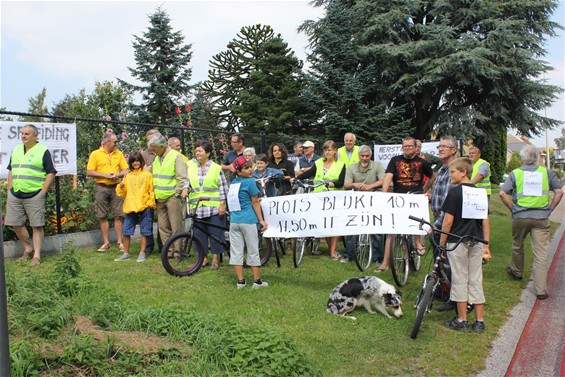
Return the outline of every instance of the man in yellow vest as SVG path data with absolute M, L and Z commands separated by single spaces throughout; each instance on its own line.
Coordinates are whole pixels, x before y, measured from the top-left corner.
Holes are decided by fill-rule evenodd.
M 507 266 L 507 272 L 514 280 L 522 280 L 524 268 L 524 241 L 529 233 L 531 237 L 533 253 L 533 284 L 535 293 L 538 299 L 543 300 L 549 297 L 546 285 L 548 266 L 550 224 L 548 219 L 551 213 L 559 203 L 563 195 L 562 186 L 555 172 L 538 165 L 539 151 L 532 145 L 526 145 L 520 152 L 522 166 L 512 171 L 500 189 L 500 198 L 512 214 L 512 236 L 513 240 L 511 264 Z M 554 191 L 553 199 L 550 198 L 549 191 Z
M 487 190 L 487 195 L 490 203 L 491 188 L 490 177 L 490 163 L 483 159 L 481 159 L 481 152 L 479 148 L 474 146 L 469 149 L 469 157 L 473 163 L 473 169 L 471 177 L 471 183 L 475 184 L 476 187 L 483 188 Z
M 148 145 L 151 151 L 156 155 L 152 169 L 156 203 L 158 226 L 159 235 L 163 245 L 173 235 L 182 230 L 182 215 L 181 196 L 184 184 L 187 178 L 187 166 L 183 160 L 181 154 L 169 147 L 166 138 L 160 134 L 155 136 L 149 141 Z
M 111 132 L 107 132 L 102 139 L 102 146 L 90 154 L 86 169 L 87 176 L 95 178 L 95 215 L 99 220 L 103 244 L 97 251 L 104 252 L 110 248 L 108 215 L 111 209 L 114 216 L 114 224 L 118 247 L 119 251 L 124 252 L 124 246 L 122 241 L 123 211 L 123 197 L 116 195 L 116 187 L 129 170 L 127 162 L 122 152 L 117 149 L 118 143 L 116 135 Z
M 359 158 L 358 154 L 359 146 L 355 146 L 356 140 L 356 135 L 352 133 L 346 133 L 344 136 L 344 146 L 338 149 L 338 160 L 343 162 L 346 168 L 351 164 L 359 162 Z
M 15 147 L 12 153 L 8 167 L 8 193 L 6 210 L 5 225 L 13 227 L 14 231 L 24 247 L 24 254 L 19 260 L 24 261 L 32 258 L 31 267 L 40 264 L 40 255 L 44 236 L 45 212 L 45 200 L 48 189 L 55 177 L 56 173 L 52 157 L 47 147 L 37 142 L 38 130 L 34 125 L 28 124 L 21 129 L 21 136 L 22 144 Z M 32 229 L 32 245 L 30 241 L 29 234 L 25 226 L 26 219 L 29 219 L 29 223 Z

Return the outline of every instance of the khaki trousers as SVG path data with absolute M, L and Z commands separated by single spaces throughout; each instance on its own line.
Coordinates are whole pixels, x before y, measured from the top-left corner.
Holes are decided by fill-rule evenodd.
M 173 235 L 181 231 L 182 231 L 182 209 L 180 197 L 173 196 L 165 200 L 158 199 L 156 204 L 158 227 L 161 240 L 163 244 Z
M 513 219 L 512 226 L 512 236 L 513 240 L 512 249 L 512 257 L 511 268 L 517 276 L 522 276 L 524 271 L 524 242 L 527 235 L 530 234 L 533 254 L 533 266 L 532 270 L 534 290 L 537 295 L 542 295 L 548 293 L 546 284 L 548 267 L 549 241 L 550 228 L 548 219 Z

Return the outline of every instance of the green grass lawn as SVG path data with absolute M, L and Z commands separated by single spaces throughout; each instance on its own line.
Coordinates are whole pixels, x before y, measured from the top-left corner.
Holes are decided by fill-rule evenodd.
M 313 365 L 320 369 L 324 376 L 386 376 L 390 375 L 439 376 L 472 376 L 484 368 L 484 360 L 499 329 L 507 319 L 510 309 L 518 302 L 521 291 L 528 281 L 517 282 L 510 279 L 505 272 L 511 253 L 511 218 L 497 196 L 493 192 L 491 216 L 491 251 L 494 258 L 484 268 L 484 283 L 487 300 L 485 307 L 486 331 L 482 334 L 462 334 L 445 329 L 441 324 L 455 315 L 451 312 L 440 313 L 435 310 L 425 317 L 417 339 L 413 340 L 409 337 L 415 314 L 413 302 L 423 276 L 431 267 L 429 254 L 424 258 L 421 271 L 411 277 L 407 286 L 402 288 L 404 317 L 400 319 L 389 319 L 379 314 L 371 315 L 361 308 L 353 312 L 358 321 L 328 315 L 325 308 L 330 291 L 339 283 L 351 277 L 373 275 L 372 271 L 359 272 L 354 263 L 343 264 L 331 261 L 327 254 L 318 257 L 307 255 L 299 269 L 293 267 L 291 254 L 281 258 L 282 266 L 278 269 L 273 257 L 262 271 L 263 279 L 270 284 L 266 289 L 252 290 L 249 283 L 245 289 L 236 290 L 234 273 L 225 260 L 218 272 L 206 268 L 191 277 L 181 278 L 172 277 L 165 272 L 157 255 L 153 255 L 144 263 L 134 262 L 140 244 L 133 244 L 132 259 L 121 263 L 113 261 L 119 254 L 115 248 L 104 254 L 98 253 L 93 249 L 82 249 L 79 253 L 84 277 L 103 284 L 123 298 L 124 303 L 150 307 L 171 304 L 194 311 L 200 315 L 230 319 L 244 326 L 273 329 L 289 338 Z M 34 270 L 40 273 L 51 271 L 58 256 L 44 258 L 43 264 Z M 8 270 L 27 271 L 28 267 L 11 260 L 7 264 Z M 529 276 L 531 257 L 528 246 L 525 276 Z M 393 284 L 392 274 L 388 271 L 378 276 Z M 252 280 L 250 270 L 245 270 L 248 283 Z M 469 320 L 474 322 L 474 315 L 470 314 Z

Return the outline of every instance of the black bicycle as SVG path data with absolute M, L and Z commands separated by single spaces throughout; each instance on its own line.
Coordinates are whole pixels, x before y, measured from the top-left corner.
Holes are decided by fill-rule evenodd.
M 221 244 L 225 253 L 229 256 L 230 247 L 229 234 L 229 213 L 226 213 L 226 226 L 219 225 L 211 223 L 196 217 L 196 210 L 202 201 L 210 200 L 208 198 L 200 198 L 195 209 L 187 209 L 187 214 L 186 227 L 185 231 L 178 233 L 170 237 L 164 245 L 161 251 L 161 260 L 164 268 L 171 275 L 180 277 L 193 275 L 201 268 L 205 257 L 205 253 L 208 249 L 208 245 L 204 245 L 200 239 L 194 236 L 194 228 L 198 229 L 217 242 Z M 259 248 L 261 263 L 262 267 L 269 261 L 272 251 L 272 245 L 271 240 L 267 238 L 263 238 L 261 232 L 259 232 Z M 225 231 L 225 241 L 208 232 L 204 226 L 210 226 Z M 279 264 L 278 257 L 277 253 L 277 261 Z
M 437 229 L 433 229 L 432 225 L 426 220 L 409 215 L 409 219 L 419 222 L 420 230 L 425 224 L 432 228 L 434 233 L 441 234 L 446 234 L 458 239 L 454 246 L 450 249 L 440 248 L 433 236 L 429 237 L 435 251 L 434 267 L 424 278 L 414 304 L 416 311 L 416 316 L 411 333 L 411 338 L 415 339 L 418 334 L 424 315 L 432 310 L 433 302 L 436 290 L 440 284 L 448 296 L 451 288 L 449 279 L 444 266 L 444 261 L 447 257 L 444 253 L 454 250 L 462 241 L 469 241 L 475 243 L 479 242 L 488 245 L 488 241 L 467 235 L 461 236 L 442 231 Z
M 257 185 L 260 191 L 259 198 L 268 197 L 267 192 L 267 188 L 270 182 L 275 183 L 281 185 L 284 179 L 284 175 L 280 174 L 272 174 L 259 178 L 254 178 Z M 285 238 L 275 237 L 270 239 L 272 240 L 271 244 L 277 258 L 277 266 L 280 267 L 279 250 L 281 255 L 286 255 Z
M 309 250 L 311 254 L 317 254 L 319 247 L 319 239 L 314 237 L 299 237 L 294 240 L 293 255 L 293 261 L 295 268 L 299 267 L 301 263 L 306 250 Z M 307 179 L 303 180 L 295 179 L 296 193 L 308 193 L 313 192 L 316 187 L 324 186 L 326 191 L 329 181 L 324 181 L 315 183 L 311 180 Z

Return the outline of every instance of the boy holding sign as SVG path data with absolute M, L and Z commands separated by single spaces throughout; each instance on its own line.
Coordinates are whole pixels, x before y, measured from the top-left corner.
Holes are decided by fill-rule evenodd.
M 244 247 L 247 246 L 247 265 L 251 266 L 252 273 L 254 278 L 253 288 L 258 288 L 267 287 L 269 283 L 261 281 L 260 272 L 259 240 L 258 235 L 257 223 L 260 223 L 262 232 L 267 229 L 267 224 L 263 218 L 259 201 L 259 190 L 252 176 L 253 168 L 252 162 L 243 156 L 238 156 L 232 164 L 237 178 L 233 180 L 229 188 L 227 200 L 230 213 L 230 265 L 233 265 L 238 280 L 237 285 L 238 289 L 244 288 L 246 284 L 243 272 L 243 255 Z
M 457 158 L 449 164 L 451 181 L 454 186 L 448 193 L 441 209 L 445 214 L 442 226 L 442 231 L 458 235 L 469 235 L 489 241 L 490 229 L 488 217 L 488 202 L 485 190 L 478 189 L 471 183 L 472 163 L 469 158 Z M 476 320 L 472 327 L 475 332 L 481 333 L 485 327 L 483 318 L 484 304 L 485 300 L 482 281 L 482 259 L 491 260 L 489 245 L 473 244 L 463 241 L 457 248 L 447 254 L 452 272 L 450 300 L 456 303 L 458 316 L 452 320 L 445 322 L 445 327 L 458 331 L 468 332 L 470 328 L 466 317 L 468 302 L 474 304 Z M 459 239 L 442 234 L 440 240 L 440 245 L 451 249 Z

